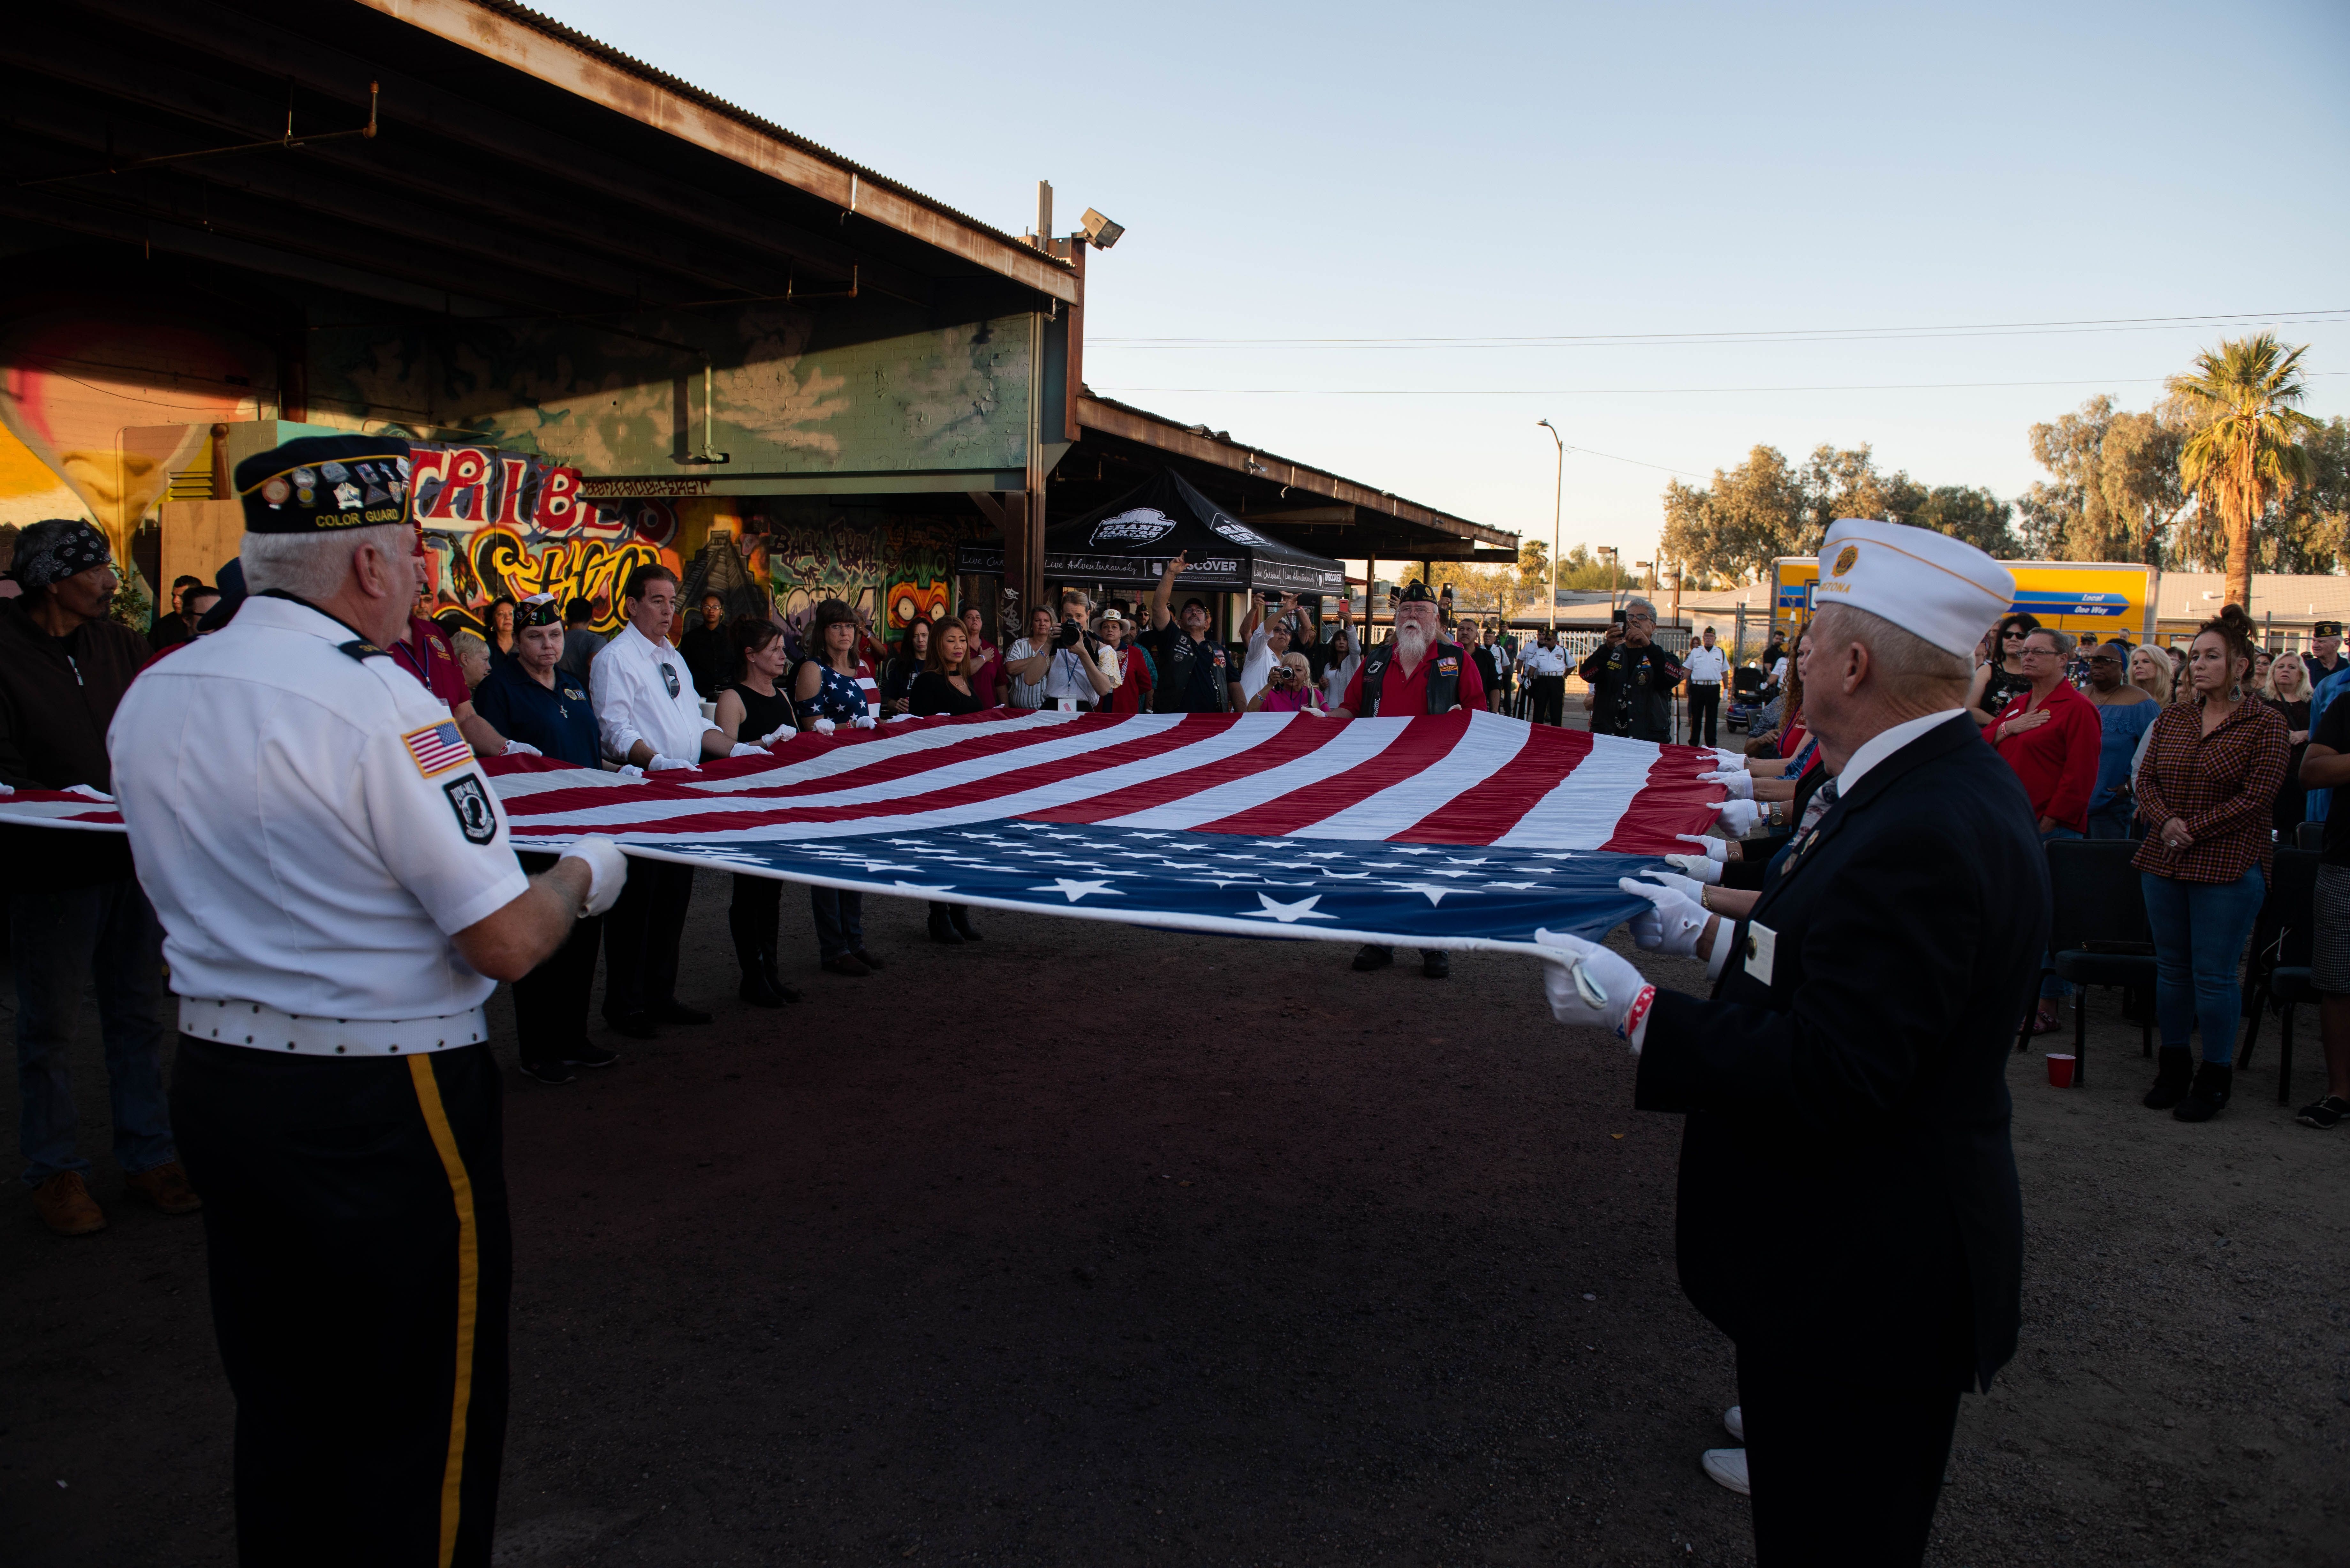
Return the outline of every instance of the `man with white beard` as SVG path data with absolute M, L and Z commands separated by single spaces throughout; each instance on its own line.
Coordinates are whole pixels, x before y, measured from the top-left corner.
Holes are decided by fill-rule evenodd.
M 1394 637 L 1371 649 L 1347 689 L 1342 704 L 1329 715 L 1337 718 L 1437 714 L 1482 709 L 1485 704 L 1484 687 L 1478 670 L 1457 645 L 1443 639 L 1435 598 L 1423 580 L 1409 585 L 1396 608 Z M 1393 949 L 1367 944 L 1358 951 L 1353 968 L 1366 971 L 1386 967 L 1393 962 Z M 1440 950 L 1421 950 L 1424 975 L 1432 979 L 1449 976 L 1449 955 Z

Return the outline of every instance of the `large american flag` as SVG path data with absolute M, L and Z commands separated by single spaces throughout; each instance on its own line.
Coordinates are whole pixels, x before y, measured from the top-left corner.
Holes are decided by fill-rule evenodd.
M 486 762 L 518 847 L 554 850 L 585 832 L 612 835 L 637 855 L 859 891 L 1201 931 L 1449 948 L 1525 948 L 1540 927 L 1596 935 L 1648 906 L 1616 885 L 1713 824 L 1723 792 L 1697 781 L 1713 753 L 1527 723 L 1483 712 L 1337 721 L 1298 715 L 1086 715 L 997 710 L 961 718 L 912 721 L 781 742 L 768 753 L 641 778 L 526 757 Z M 100 803 L 67 795 L 0 796 L 0 818 L 99 828 L 120 821 Z

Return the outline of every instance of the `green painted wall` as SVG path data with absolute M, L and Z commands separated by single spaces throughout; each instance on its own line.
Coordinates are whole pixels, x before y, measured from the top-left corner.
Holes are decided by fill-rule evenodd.
M 634 318 L 623 325 L 651 337 L 709 345 L 713 358 L 714 446 L 732 457 L 724 466 L 683 465 L 674 459 L 703 442 L 704 399 L 702 357 L 572 322 L 484 323 L 451 320 L 320 328 L 312 334 L 309 417 L 452 440 L 467 432 L 483 442 L 537 453 L 595 477 L 705 478 L 738 483 L 758 475 L 798 476 L 996 472 L 1023 466 L 1031 377 L 1025 315 L 932 328 L 841 303 L 836 306 L 742 306 L 731 312 Z

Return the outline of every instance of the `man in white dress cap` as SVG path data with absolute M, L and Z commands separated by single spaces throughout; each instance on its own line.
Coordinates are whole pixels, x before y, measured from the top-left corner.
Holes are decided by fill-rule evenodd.
M 1714 987 L 1709 999 L 1655 990 L 1627 961 L 1592 942 L 1544 934 L 1565 959 L 1545 978 L 1560 1022 L 1614 1028 L 1639 1055 L 1636 1106 L 1686 1114 L 1676 1236 L 1681 1281 L 1693 1303 L 1733 1340 L 1760 1565 L 1890 1564 L 1921 1560 L 1962 1391 L 1985 1387 L 2016 1347 L 2022 1231 L 2004 1072 L 2015 1023 L 2036 978 L 2048 926 L 2046 863 L 2024 792 L 1963 712 L 1971 649 L 2012 599 L 2011 573 L 1972 546 L 1925 529 L 1848 518 L 1833 524 L 1824 543 L 1805 684 L 1805 719 L 1818 738 L 1836 796 L 1794 840 L 1742 919 L 1710 912 L 1689 879 L 1624 883 L 1656 906 L 1631 925 L 1638 947 L 1705 961 Z

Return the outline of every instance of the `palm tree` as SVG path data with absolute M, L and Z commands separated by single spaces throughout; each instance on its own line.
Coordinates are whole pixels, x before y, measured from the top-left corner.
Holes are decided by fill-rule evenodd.
M 2281 498 L 2312 477 L 2310 456 L 2298 439 L 2323 427 L 2297 407 L 2307 393 L 2299 365 L 2306 345 L 2287 349 L 2272 332 L 2229 341 L 2196 356 L 2196 374 L 2170 377 L 2167 389 L 2187 404 L 2199 422 L 2179 453 L 2181 482 L 2200 499 L 2216 504 L 2228 537 L 2224 602 L 2250 607 L 2251 530 L 2271 500 Z

